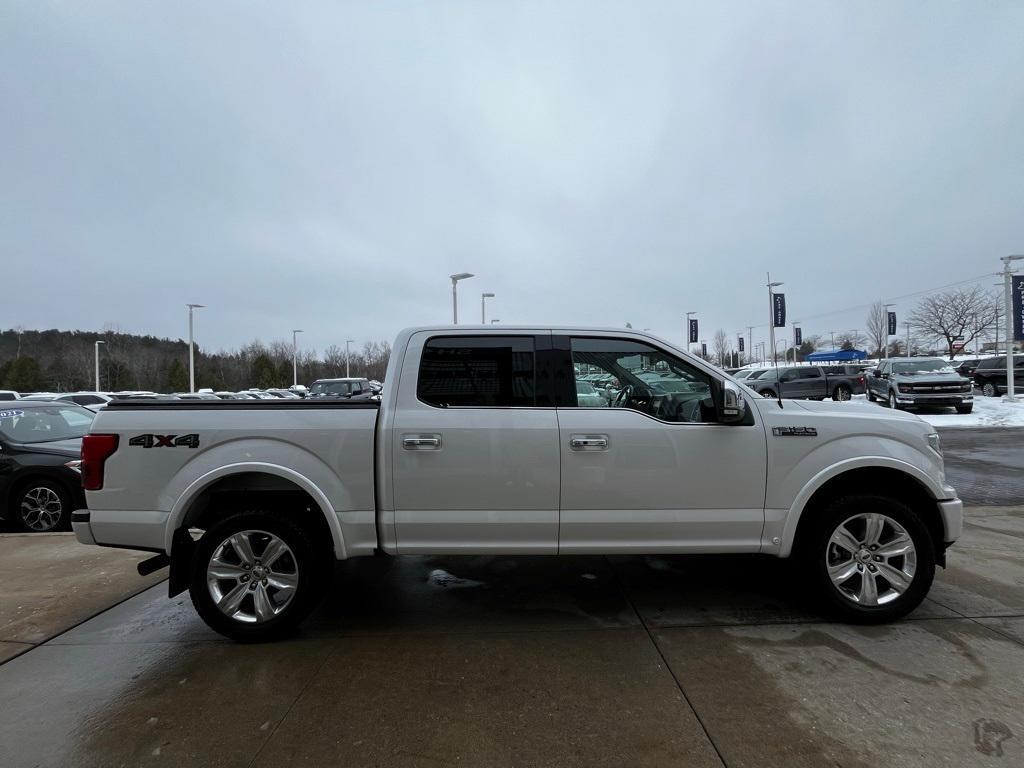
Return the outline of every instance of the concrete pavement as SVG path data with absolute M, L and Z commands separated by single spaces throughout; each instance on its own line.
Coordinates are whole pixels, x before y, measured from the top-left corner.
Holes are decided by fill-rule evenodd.
M 168 601 L 160 584 L 0 667 L 0 765 L 7 767 L 140 765 L 269 766 L 381 765 L 566 766 L 980 766 L 1024 764 L 1024 508 L 970 508 L 966 531 L 923 607 L 908 620 L 889 626 L 862 628 L 826 623 L 801 602 L 788 563 L 756 557 L 407 558 L 354 560 L 341 566 L 335 591 L 298 638 L 260 647 L 232 644 L 204 628 L 185 595 Z

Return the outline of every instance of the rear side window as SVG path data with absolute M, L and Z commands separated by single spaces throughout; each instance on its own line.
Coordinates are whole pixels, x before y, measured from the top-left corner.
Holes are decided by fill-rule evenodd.
M 418 398 L 425 403 L 440 407 L 527 407 L 535 405 L 535 378 L 534 341 L 532 337 L 513 337 L 482 336 L 478 337 L 439 337 L 428 340 L 422 353 L 417 390 Z

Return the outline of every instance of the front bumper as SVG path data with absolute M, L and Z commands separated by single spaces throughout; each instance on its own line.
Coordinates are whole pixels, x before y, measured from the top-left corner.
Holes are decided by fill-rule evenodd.
M 956 394 L 952 393 L 932 394 L 901 393 L 897 391 L 896 396 L 897 404 L 905 406 L 936 407 L 953 407 L 973 403 L 973 394 L 969 393 Z
M 958 539 L 962 533 L 963 527 L 963 502 L 957 498 L 942 500 L 937 502 L 944 529 L 944 538 L 946 544 L 950 544 Z

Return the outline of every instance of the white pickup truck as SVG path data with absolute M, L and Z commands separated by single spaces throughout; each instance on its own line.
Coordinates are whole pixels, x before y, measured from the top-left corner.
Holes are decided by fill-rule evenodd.
M 81 467 L 88 509 L 73 513 L 73 528 L 82 543 L 158 552 L 139 567 L 144 573 L 169 564 L 171 596 L 187 589 L 200 616 L 217 631 L 239 640 L 269 639 L 295 627 L 326 592 L 334 560 L 375 554 L 754 553 L 800 558 L 805 585 L 834 616 L 853 622 L 883 622 L 905 615 L 921 602 L 948 547 L 962 532 L 962 503 L 945 481 L 938 434 L 914 415 L 859 404 L 768 400 L 665 341 L 640 332 L 606 329 L 446 326 L 406 330 L 397 337 L 380 401 L 128 401 L 113 403 L 99 413 L 83 443 Z M 577 401 L 577 381 L 594 373 L 611 377 L 615 395 Z

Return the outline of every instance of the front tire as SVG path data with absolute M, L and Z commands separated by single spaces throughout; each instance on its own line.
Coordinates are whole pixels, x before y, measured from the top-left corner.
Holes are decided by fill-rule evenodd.
M 894 410 L 898 410 L 899 406 L 897 402 L 896 393 L 892 391 L 890 391 L 888 399 L 888 404 L 890 408 Z
M 935 546 L 926 526 L 908 506 L 897 500 L 871 494 L 855 494 L 834 501 L 822 511 L 800 545 L 804 572 L 826 612 L 842 621 L 860 624 L 874 624 L 892 621 L 906 615 L 918 607 L 930 589 L 935 572 Z
M 57 482 L 41 479 L 30 481 L 24 485 L 14 497 L 13 514 L 19 526 L 25 531 L 40 533 L 51 532 L 67 528 L 70 520 L 71 500 L 67 490 Z
M 293 632 L 313 609 L 325 593 L 331 575 L 330 560 L 315 546 L 312 534 L 287 516 L 254 511 L 232 513 L 207 529 L 196 545 L 192 563 L 189 591 L 194 606 L 207 625 L 219 633 L 240 642 L 258 642 L 276 639 Z
M 866 386 L 865 391 L 866 398 L 868 402 L 874 402 L 875 398 L 869 386 Z
M 761 392 L 761 396 L 768 399 L 773 399 L 777 397 L 776 392 L 770 389 L 768 389 Z

